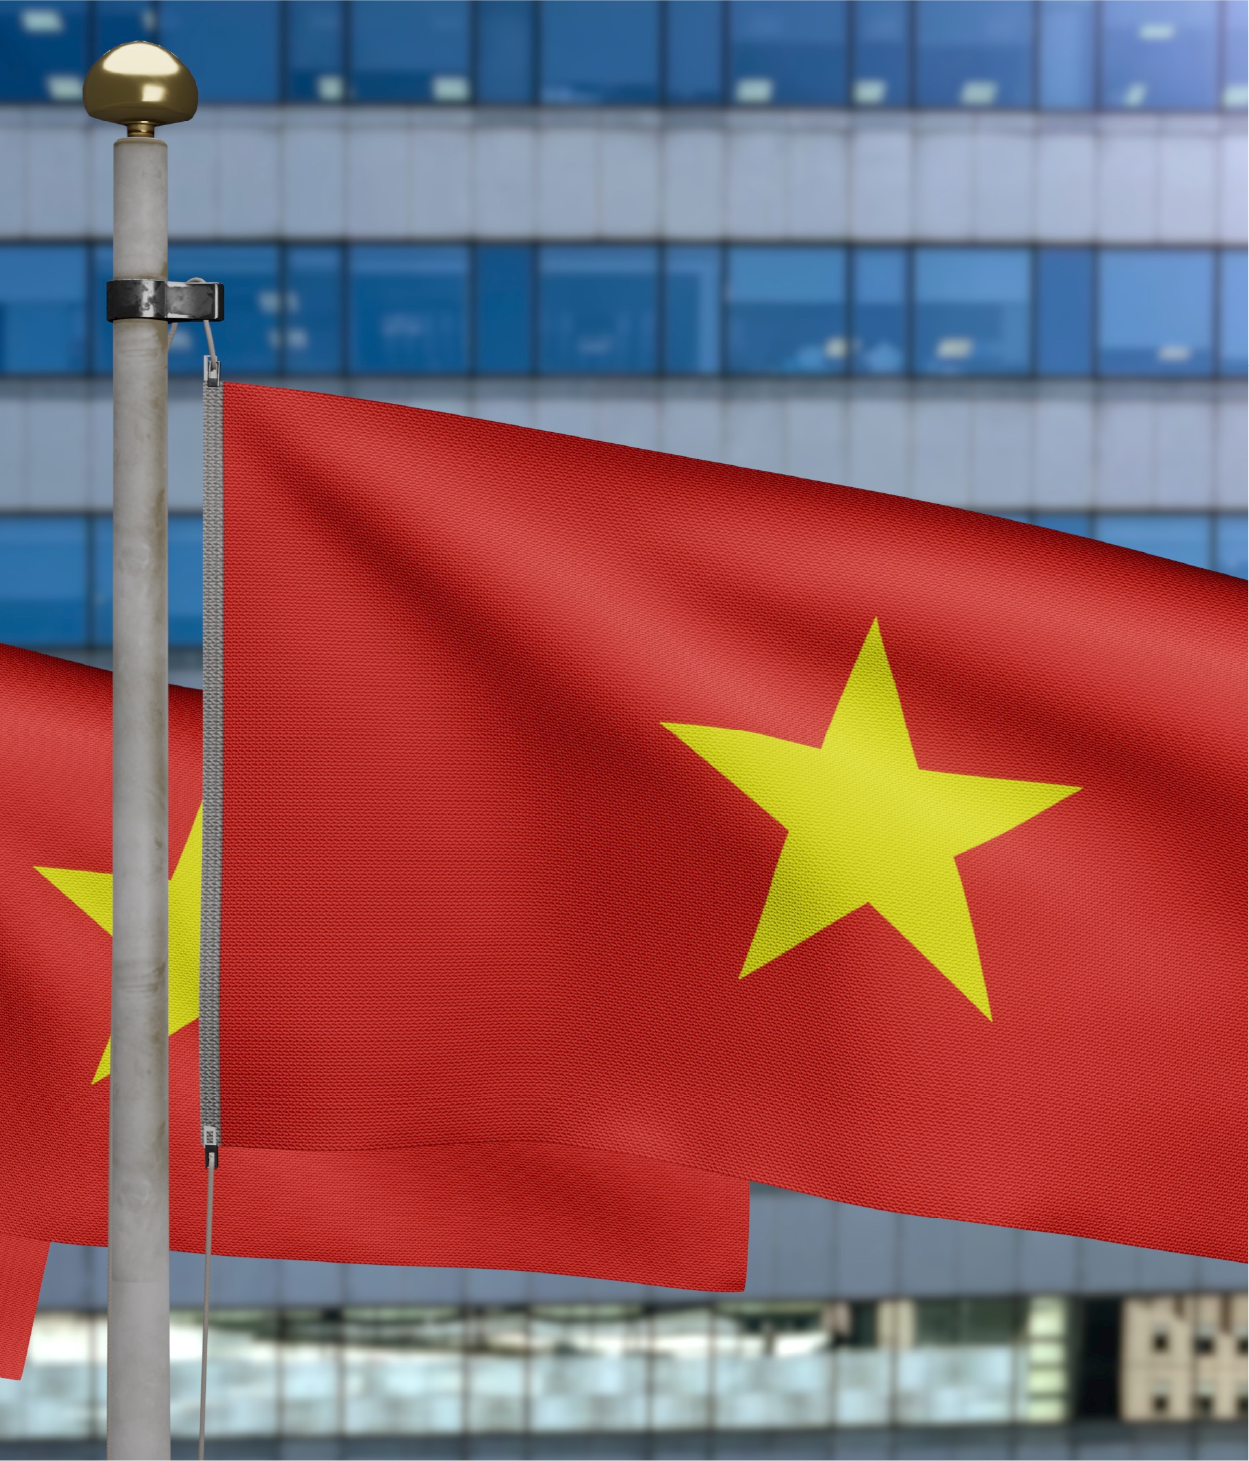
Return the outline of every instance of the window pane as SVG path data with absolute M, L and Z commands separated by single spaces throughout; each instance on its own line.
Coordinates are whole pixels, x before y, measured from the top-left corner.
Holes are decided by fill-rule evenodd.
M 773 1304 L 736 1303 L 717 1306 L 714 1337 L 714 1414 L 717 1429 L 823 1428 L 834 1420 L 837 1362 L 824 1321 L 832 1307 L 793 1302 Z
M 287 0 L 285 11 L 287 29 L 286 42 L 286 95 L 289 100 L 314 100 L 331 103 L 344 101 L 345 95 L 344 59 L 344 9 L 339 0 Z
M 1036 513 L 1033 519 L 1037 525 L 1053 530 L 1079 536 L 1087 537 L 1092 534 L 1092 516 L 1086 513 Z
M 288 246 L 286 256 L 286 273 L 283 369 L 292 374 L 335 374 L 342 370 L 343 313 L 342 252 L 336 246 Z
M 344 1310 L 344 1341 L 341 1348 L 344 1428 L 348 1435 L 409 1435 L 454 1437 L 455 1441 L 439 1450 L 456 1449 L 465 1424 L 465 1338 L 462 1311 L 450 1309 L 410 1309 L 393 1311 Z
M 213 327 L 214 342 L 229 379 L 254 374 L 273 374 L 277 371 L 280 334 L 277 246 L 271 245 L 182 244 L 169 247 L 170 278 L 182 280 L 195 276 L 225 284 L 226 318 Z M 169 367 L 171 375 L 200 376 L 207 348 L 204 330 L 199 324 L 181 324 L 169 345 Z
M 106 285 L 112 274 L 112 244 L 96 244 L 91 247 L 88 311 L 88 345 L 90 356 L 90 369 L 94 374 L 109 375 L 112 369 L 112 326 L 106 317 Z
M 0 246 L 0 375 L 82 373 L 86 367 L 87 305 L 86 252 L 80 245 Z
M 665 75 L 666 101 L 673 103 L 698 104 L 719 104 L 723 94 L 723 6 L 716 0 L 670 0 L 665 8 L 666 20 Z
M 169 594 L 169 643 L 173 646 L 196 646 L 202 642 L 203 550 L 202 517 L 198 514 L 171 514 L 169 520 L 168 554 Z
M 1093 272 L 1092 251 L 1085 249 L 1039 249 L 1037 255 L 1037 369 L 1039 374 L 1050 376 L 1086 376 L 1092 374 L 1093 306 Z
M 468 252 L 464 246 L 355 246 L 349 252 L 351 295 L 351 370 L 362 373 L 463 374 L 467 365 Z
M 0 3 L 0 100 L 54 101 L 81 105 L 81 90 L 86 68 L 87 18 L 85 0 L 59 0 L 55 3 L 8 3 Z
M 656 0 L 546 0 L 541 9 L 541 101 L 554 104 L 653 103 L 659 100 L 659 7 Z
M 1222 103 L 1225 108 L 1243 109 L 1249 101 L 1249 0 L 1225 0 L 1223 7 L 1224 28 L 1223 47 Z
M 88 519 L 90 530 L 90 558 L 91 564 L 89 598 L 90 642 L 94 645 L 111 645 L 113 636 L 112 533 L 112 517 L 107 515 L 94 515 Z
M 901 248 L 859 248 L 852 255 L 853 298 L 852 367 L 856 374 L 875 375 L 896 375 L 904 372 L 907 358 L 908 282 L 907 251 Z
M 476 255 L 475 307 L 475 369 L 483 374 L 528 374 L 533 368 L 533 251 L 528 245 L 479 246 Z
M 1249 315 L 1249 298 L 1247 294 L 1247 256 L 1243 250 L 1224 251 L 1220 257 L 1220 372 L 1226 375 L 1244 375 L 1249 367 L 1249 343 L 1247 339 L 1247 319 Z
M 80 516 L 0 515 L 0 642 L 28 646 L 75 646 L 85 644 L 87 624 L 87 520 Z
M 89 51 L 90 58 L 97 57 L 106 51 L 124 43 L 139 40 L 156 41 L 158 37 L 158 15 L 155 0 L 97 0 L 92 8 L 93 30 Z
M 467 0 L 352 0 L 349 9 L 352 97 L 365 101 L 404 101 L 462 103 L 470 101 L 469 62 L 470 15 Z
M 533 101 L 535 60 L 534 31 L 536 6 L 528 0 L 478 0 L 475 11 L 477 58 L 475 98 L 482 103 L 527 103 Z
M 856 0 L 853 9 L 853 42 L 851 94 L 855 105 L 904 107 L 910 100 L 910 25 L 911 7 L 903 0 Z
M 645 246 L 546 246 L 540 252 L 541 368 L 544 373 L 565 374 L 652 373 L 657 365 L 657 249 Z
M 741 247 L 729 249 L 728 312 L 729 370 L 741 374 L 828 374 L 844 372 L 848 350 L 846 311 L 846 251 L 839 248 L 797 247 L 793 248 Z
M 1085 110 L 1094 107 L 1095 55 L 1095 7 L 1092 0 L 1041 0 L 1039 11 L 1040 39 L 1040 107 L 1048 109 Z
M 1100 372 L 1109 375 L 1163 376 L 1198 376 L 1210 374 L 1212 361 L 1213 285 L 1212 256 L 1205 250 L 1105 250 L 1100 254 L 1098 339 Z
M 1096 535 L 1099 540 L 1198 567 L 1209 568 L 1211 553 L 1211 524 L 1207 514 L 1142 513 L 1098 514 L 1096 521 Z
M 730 0 L 730 64 L 733 101 L 744 104 L 817 105 L 845 105 L 846 94 L 847 50 L 847 6 L 843 0 Z
M 277 0 L 164 0 L 160 7 L 160 43 L 178 55 L 194 73 L 201 102 L 277 101 L 279 94 L 278 44 L 279 20 Z
M 1249 577 L 1249 524 L 1244 514 L 1219 514 L 1216 518 L 1215 568 L 1220 572 L 1243 578 Z
M 1214 108 L 1217 98 L 1218 0 L 1116 0 L 1102 6 L 1102 105 L 1108 108 L 1191 109 Z
M 673 246 L 666 249 L 664 296 L 664 369 L 670 374 L 712 374 L 720 371 L 721 250 L 711 246 Z
M 1024 249 L 949 249 L 923 248 L 915 253 L 915 370 L 922 375 L 1015 375 L 1027 373 L 1030 364 L 1029 255 Z
M 917 99 L 920 106 L 1028 107 L 1032 105 L 1033 6 L 1023 0 L 1005 4 L 998 0 L 926 0 L 917 7 Z

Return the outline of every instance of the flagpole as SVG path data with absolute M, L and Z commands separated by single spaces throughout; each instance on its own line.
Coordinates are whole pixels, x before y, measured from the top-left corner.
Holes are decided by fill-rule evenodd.
M 114 533 L 113 820 L 113 910 L 110 1101 L 107 1416 L 109 1457 L 139 1460 L 170 1456 L 168 1110 L 168 886 L 167 315 L 164 298 L 167 269 L 167 149 L 153 127 L 192 116 L 198 103 L 194 81 L 176 57 L 152 44 L 136 43 L 112 50 L 95 63 L 84 85 L 84 105 L 91 116 L 125 125 L 128 133 L 114 144 L 114 259 L 108 314 L 113 323 L 113 529 Z

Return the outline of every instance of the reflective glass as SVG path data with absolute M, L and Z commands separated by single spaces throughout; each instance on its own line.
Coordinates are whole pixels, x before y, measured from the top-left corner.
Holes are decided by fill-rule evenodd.
M 844 372 L 848 350 L 846 310 L 846 250 L 836 247 L 733 247 L 728 252 L 728 369 L 736 374 L 831 374 Z
M 721 337 L 721 250 L 712 246 L 670 246 L 665 253 L 664 300 L 664 370 L 672 374 L 711 374 L 720 371 Z
M 339 1363 L 343 1333 L 336 1311 L 290 1309 L 281 1313 L 281 1343 L 279 1351 L 279 1374 L 282 1434 L 303 1436 L 326 1436 L 342 1431 L 342 1419 L 339 1412 L 340 1374 Z
M 83 0 L 51 0 L 48 4 L 34 0 L 4 0 L 0 5 L 0 101 L 49 101 L 81 104 L 81 90 L 87 64 L 87 7 Z
M 904 0 L 855 0 L 852 10 L 851 98 L 857 106 L 906 106 L 910 100 L 910 34 L 911 6 Z
M 285 51 L 287 100 L 339 103 L 345 99 L 344 48 L 345 17 L 343 4 L 338 0 L 286 0 L 285 13 L 287 30 Z
M 529 0 L 479 0 L 475 7 L 476 29 L 476 100 L 480 102 L 522 104 L 533 101 L 535 80 L 535 33 L 536 5 Z
M 711 1387 L 714 1364 L 712 1342 L 713 1311 L 709 1305 L 685 1309 L 659 1308 L 651 1314 L 648 1340 L 651 1356 L 651 1426 L 658 1431 L 704 1432 L 712 1423 L 713 1411 Z
M 470 102 L 470 12 L 467 0 L 353 0 L 348 9 L 350 33 L 351 96 L 358 101 Z
M 462 246 L 359 245 L 349 250 L 350 294 L 350 368 L 359 373 L 463 374 L 467 366 L 468 250 Z
M 1087 537 L 1092 534 L 1092 516 L 1086 513 L 1036 513 L 1032 520 L 1039 526 L 1077 536 Z
M 669 0 L 664 9 L 666 20 L 665 55 L 665 100 L 671 103 L 716 105 L 721 102 L 723 94 L 723 54 L 724 44 L 723 7 L 719 0 Z
M 1092 374 L 1093 324 L 1093 255 L 1089 249 L 1045 248 L 1036 251 L 1036 312 L 1037 372 L 1044 376 L 1086 376 Z
M 715 1356 L 715 1412 L 717 1429 L 823 1428 L 832 1424 L 835 1417 L 836 1358 L 825 1321 L 829 1307 L 812 1303 L 740 1304 L 719 1305 L 714 1330 Z
M 81 516 L 14 514 L 0 516 L 0 642 L 25 646 L 79 646 L 87 641 L 87 520 Z
M 657 364 L 657 298 L 658 250 L 649 246 L 544 246 L 540 251 L 540 370 L 550 374 L 643 374 L 655 372 Z
M 1039 39 L 1040 51 L 1039 104 L 1044 109 L 1090 110 L 1095 103 L 1096 8 L 1092 0 L 1039 0 Z
M 1217 514 L 1215 521 L 1215 568 L 1220 572 L 1243 578 L 1249 577 L 1249 522 L 1244 514 Z
M 1211 567 L 1211 522 L 1208 514 L 1154 513 L 1109 513 L 1097 515 L 1094 534 L 1101 541 L 1202 568 Z
M 914 369 L 921 375 L 1015 375 L 1027 373 L 1030 365 L 1029 251 L 1022 249 L 996 249 L 922 248 L 915 251 Z
M 1033 99 L 1033 6 L 1023 0 L 924 0 L 917 8 L 916 100 L 921 107 L 1030 107 Z
M 467 1426 L 470 1432 L 520 1435 L 526 1428 L 526 1383 L 531 1341 L 531 1327 L 528 1313 L 524 1309 L 469 1312 L 467 1320 L 466 1349 Z
M 847 5 L 844 0 L 729 0 L 731 97 L 739 104 L 817 105 L 844 105 L 846 100 L 847 60 Z
M 8 245 L 0 247 L 0 375 L 76 374 L 85 371 L 87 356 L 87 287 L 86 252 L 82 245 Z
M 656 0 L 545 0 L 541 7 L 541 101 L 552 104 L 645 104 L 659 101 L 659 6 Z
M 1211 373 L 1213 318 L 1213 256 L 1205 250 L 1104 250 L 1099 257 L 1098 362 L 1102 374 L 1136 376 L 1199 376 Z
M 112 616 L 113 607 L 112 558 L 113 537 L 111 516 L 96 513 L 88 518 L 90 567 L 88 591 L 89 639 L 90 644 L 103 646 L 112 644 L 113 627 Z
M 1217 0 L 1115 0 L 1102 5 L 1102 106 L 1112 109 L 1208 109 L 1217 105 L 1219 17 Z
M 88 345 L 90 357 L 90 369 L 94 374 L 108 375 L 112 369 L 112 327 L 106 317 L 106 285 L 112 274 L 112 244 L 95 244 L 91 249 L 88 306 Z
M 476 371 L 485 374 L 527 374 L 533 369 L 533 249 L 525 245 L 478 246 L 476 254 L 474 345 Z
M 640 1431 L 646 1424 L 646 1387 L 645 1318 L 614 1309 L 578 1305 L 576 1309 L 536 1308 L 530 1319 L 531 1344 L 530 1381 L 531 1429 L 538 1432 Z
M 1222 9 L 1224 28 L 1222 51 L 1223 65 L 1221 98 L 1224 108 L 1243 109 L 1249 101 L 1249 0 L 1225 0 Z
M 105 1321 L 104 1315 L 42 1310 L 35 1316 L 22 1380 L 0 1379 L 0 1433 L 14 1450 L 13 1440 L 47 1438 L 63 1454 L 72 1448 L 64 1442 L 101 1436 L 104 1377 L 100 1342 Z M 88 1447 L 72 1447 L 83 1455 Z M 4 580 L 0 575 L 0 596 Z
M 89 54 L 94 57 L 121 44 L 138 40 L 154 41 L 158 39 L 158 19 L 157 0 L 96 0 L 90 11 L 93 22 L 93 31 Z
M 162 0 L 159 12 L 159 42 L 183 59 L 195 76 L 201 102 L 271 102 L 279 99 L 279 9 L 278 0 Z
M 281 323 L 282 369 L 293 374 L 335 374 L 343 368 L 343 304 L 342 251 L 336 246 L 292 246 L 287 247 L 285 257 L 284 319 Z
M 230 378 L 277 372 L 281 329 L 278 272 L 278 247 L 274 244 L 176 244 L 169 248 L 169 277 L 182 280 L 195 276 L 225 284 L 226 318 L 213 327 L 214 342 Z M 181 324 L 169 345 L 169 374 L 201 377 L 203 356 L 207 353 L 205 334 L 201 325 Z
M 214 1437 L 264 1436 L 276 1433 L 279 1413 L 277 1346 L 272 1311 L 235 1310 L 214 1315 L 210 1325 L 206 1423 Z M 170 1317 L 170 1355 L 171 1429 L 175 1436 L 185 1440 L 197 1434 L 200 1381 L 201 1319 L 193 1312 L 173 1312 Z
M 1249 342 L 1247 338 L 1247 321 L 1249 317 L 1249 294 L 1247 290 L 1247 256 L 1243 250 L 1228 250 L 1220 255 L 1219 305 L 1220 327 L 1219 350 L 1221 373 L 1227 375 L 1245 375 L 1249 365 Z
M 906 370 L 908 327 L 908 259 L 906 249 L 892 248 L 858 248 L 852 254 L 852 368 L 857 375 L 898 375 Z
M 409 1310 L 345 1310 L 343 1355 L 344 1427 L 346 1434 L 456 1436 L 464 1430 L 465 1327 L 461 1311 L 454 1309 L 417 1309 Z

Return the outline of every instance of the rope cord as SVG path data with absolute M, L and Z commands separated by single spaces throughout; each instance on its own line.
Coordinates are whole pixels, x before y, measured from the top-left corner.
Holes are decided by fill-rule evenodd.
M 205 1153 L 207 1185 L 203 1316 L 198 1445 L 198 1461 L 204 1461 L 205 1451 L 207 1367 L 208 1359 L 209 1327 L 214 1175 L 218 1160 L 218 1147 L 206 1146 Z
M 210 322 L 204 319 L 203 324 L 206 333 L 209 356 L 215 358 L 216 354 Z M 170 325 L 167 338 L 167 345 L 171 343 L 178 327 L 178 322 L 175 321 Z M 191 276 L 186 282 L 190 283 L 199 282 L 208 282 L 197 276 Z

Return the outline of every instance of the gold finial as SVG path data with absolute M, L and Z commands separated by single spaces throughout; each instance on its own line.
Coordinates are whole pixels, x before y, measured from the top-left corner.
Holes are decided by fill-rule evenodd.
M 91 117 L 127 126 L 129 136 L 153 136 L 155 126 L 190 120 L 198 106 L 198 92 L 193 76 L 176 56 L 159 46 L 146 42 L 133 42 L 116 47 L 99 58 L 89 70 L 83 86 L 83 105 Z

